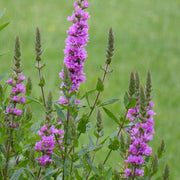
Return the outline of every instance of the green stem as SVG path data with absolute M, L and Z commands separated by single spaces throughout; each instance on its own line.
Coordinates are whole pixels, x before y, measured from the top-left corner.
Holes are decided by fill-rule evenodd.
M 45 95 L 44 94 L 44 90 L 42 86 L 41 88 L 42 95 L 43 99 L 43 103 L 45 107 L 46 106 Z M 38 68 L 39 74 L 39 78 L 41 82 L 42 79 L 40 67 L 40 61 L 38 61 L 38 66 L 39 70 Z
M 89 111 L 88 117 L 86 121 L 86 124 L 88 122 L 96 106 L 98 100 L 101 92 L 99 90 L 95 100 L 90 112 Z M 106 64 L 106 68 L 105 68 L 103 77 L 102 81 L 103 85 L 108 71 L 109 64 Z M 80 137 L 81 133 L 81 131 L 78 135 L 77 139 Z M 73 147 L 71 147 L 69 151 L 69 154 L 71 152 Z
M 119 136 L 122 129 L 124 125 L 128 111 L 128 109 L 127 109 L 125 114 L 124 117 L 123 121 L 121 125 L 117 134 L 117 138 Z M 103 163 L 104 166 L 107 161 L 112 151 L 112 148 L 108 153 Z
M 41 166 L 39 169 L 37 178 L 39 179 L 40 178 L 41 170 Z
M 4 180 L 7 180 L 8 168 L 9 161 L 11 152 L 10 150 L 11 146 L 12 136 L 13 130 L 12 129 L 10 130 L 9 143 L 7 147 L 7 152 L 6 161 L 6 165 L 4 171 Z
M 69 153 L 68 152 L 68 148 L 67 146 L 68 134 L 69 122 L 70 116 L 70 111 L 68 107 L 67 113 L 67 121 L 66 126 L 65 130 L 66 128 L 65 133 L 65 152 L 64 150 L 65 154 Z M 66 160 L 66 155 L 64 157 L 63 166 L 63 178 L 61 179 L 65 180 L 65 169 L 64 165 Z M 68 105 L 69 107 L 69 97 L 68 99 Z

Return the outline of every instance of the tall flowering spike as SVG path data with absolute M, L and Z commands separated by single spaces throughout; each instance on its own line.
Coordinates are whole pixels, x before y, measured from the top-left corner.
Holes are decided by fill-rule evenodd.
M 135 78 L 133 70 L 130 75 L 129 85 L 129 89 L 128 93 L 130 98 L 133 98 L 133 96 L 135 92 Z
M 64 63 L 67 67 L 69 71 L 70 76 L 72 85 L 70 90 L 68 91 L 70 92 L 74 91 L 77 92 L 79 88 L 81 82 L 85 82 L 85 79 L 83 70 L 85 59 L 86 61 L 87 53 L 84 47 L 86 46 L 89 38 L 88 35 L 88 31 L 89 27 L 87 23 L 87 19 L 90 17 L 88 12 L 83 11 L 89 6 L 89 3 L 85 0 L 81 0 L 79 1 L 75 1 L 74 5 L 75 9 L 75 10 L 72 15 L 73 16 L 68 17 L 68 21 L 72 21 L 73 25 L 71 26 L 67 32 L 68 33 L 68 37 L 65 42 L 66 42 L 66 44 L 64 52 L 65 56 L 64 59 Z M 66 99 L 64 99 L 61 95 L 60 99 L 60 103 L 63 104 L 67 103 Z M 63 81 L 64 79 L 64 69 L 60 74 L 60 79 L 61 77 Z M 64 85 L 65 86 L 64 82 L 60 85 L 62 89 Z
M 166 147 L 164 139 L 162 139 L 161 144 L 157 151 L 158 155 L 158 158 L 161 158 L 162 155 L 165 151 L 165 145 Z
M 146 102 L 147 106 L 150 106 L 151 98 L 152 87 L 151 78 L 151 74 L 150 70 L 148 70 L 146 80 Z
M 36 30 L 36 40 L 35 47 L 36 61 L 41 61 L 41 56 L 42 52 L 41 47 L 41 36 L 39 27 L 37 27 Z
M 130 178 L 135 179 L 135 177 L 143 176 L 144 172 L 144 170 L 142 170 L 143 164 L 144 166 L 145 158 L 143 157 L 150 156 L 152 152 L 152 148 L 147 145 L 148 142 L 153 139 L 154 130 L 153 125 L 154 127 L 153 117 L 156 113 L 151 109 L 154 105 L 151 101 L 149 106 L 146 106 L 146 98 L 143 86 L 141 84 L 140 86 L 140 103 L 137 103 L 135 108 L 131 109 L 128 110 L 127 118 L 129 118 L 131 122 L 136 122 L 134 121 L 139 119 L 142 121 L 138 121 L 135 125 L 130 126 L 127 130 L 130 136 L 129 153 L 127 160 L 124 161 L 127 162 L 128 168 L 125 169 L 125 178 Z M 157 167 L 157 162 L 158 156 L 156 155 L 153 162 L 152 167 L 152 171 L 154 171 Z M 137 90 L 137 85 L 136 88 Z
M 140 78 L 139 73 L 136 69 L 135 76 L 135 86 L 137 99 L 139 99 L 139 96 L 140 92 L 139 94 L 140 88 Z
M 15 41 L 14 56 L 14 63 L 13 70 L 17 73 L 21 73 L 22 72 L 21 63 L 20 64 L 21 60 L 21 53 L 20 44 L 20 40 L 19 35 L 16 35 Z
M 145 118 L 146 116 L 147 111 L 146 108 L 146 102 L 144 89 L 142 85 L 140 85 L 140 118 L 143 122 L 147 120 Z
M 108 64 L 112 63 L 111 62 L 111 59 L 114 54 L 114 36 L 113 32 L 112 27 L 109 29 L 108 42 L 106 54 L 106 59 L 107 57 L 106 62 Z
M 25 94 L 25 88 L 23 82 L 25 78 L 25 76 L 22 76 L 21 59 L 20 43 L 20 39 L 18 35 L 17 35 L 15 39 L 14 59 L 13 62 L 14 64 L 13 68 L 14 72 L 12 76 L 14 76 L 6 82 L 12 86 L 11 97 L 9 98 L 10 102 L 10 104 L 6 109 L 6 113 L 10 115 L 12 114 L 14 116 L 18 116 L 22 114 L 22 110 L 18 110 L 16 107 L 17 103 L 25 103 L 25 101 L 26 101 L 24 97 L 19 94 Z M 12 123 L 13 128 L 15 127 L 14 124 L 14 117 Z

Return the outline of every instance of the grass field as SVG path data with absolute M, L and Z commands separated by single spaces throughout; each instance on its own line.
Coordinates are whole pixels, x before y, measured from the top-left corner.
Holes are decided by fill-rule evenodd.
M 102 76 L 102 72 L 99 65 L 104 65 L 105 54 L 108 30 L 111 25 L 113 27 L 115 36 L 115 53 L 111 67 L 115 67 L 114 73 L 108 75 L 105 84 L 105 90 L 101 96 L 101 100 L 107 100 L 113 98 L 120 98 L 119 102 L 112 106 L 112 111 L 119 115 L 123 110 L 123 96 L 128 87 L 128 81 L 130 72 L 136 70 L 140 72 L 142 83 L 145 83 L 146 70 L 150 69 L 152 73 L 153 83 L 153 100 L 156 105 L 154 109 L 157 113 L 155 120 L 155 127 L 156 133 L 151 144 L 155 151 L 163 137 L 165 139 L 167 146 L 166 150 L 167 160 L 169 162 L 171 170 L 171 180 L 179 180 L 180 174 L 180 115 L 180 36 L 180 1 L 176 0 L 98 0 L 90 0 L 90 5 L 89 10 L 91 17 L 89 21 L 90 31 L 89 30 L 90 41 L 87 48 L 88 56 L 85 66 L 86 77 L 87 77 L 86 83 L 81 86 L 82 91 L 94 88 L 98 76 Z M 40 96 L 40 90 L 37 85 L 38 81 L 37 70 L 32 66 L 35 64 L 34 55 L 35 29 L 39 25 L 42 35 L 42 43 L 44 52 L 42 57 L 47 66 L 43 72 L 47 80 L 46 87 L 46 94 L 49 89 L 53 89 L 54 99 L 58 99 L 59 93 L 60 80 L 58 75 L 61 70 L 63 62 L 63 51 L 65 44 L 64 40 L 67 36 L 66 31 L 72 23 L 66 21 L 67 16 L 71 15 L 73 8 L 73 0 L 33 0 L 29 1 L 21 0 L 1 0 L 0 3 L 1 10 L 6 7 L 6 12 L 0 23 L 10 21 L 8 27 L 0 33 L 0 52 L 9 51 L 6 55 L 0 57 L 0 74 L 11 72 L 13 52 L 14 40 L 16 34 L 20 34 L 21 40 L 24 75 L 32 77 L 34 85 L 33 92 L 34 97 Z M 116 128 L 105 114 L 104 116 L 105 132 L 113 133 Z M 118 166 L 117 155 L 113 155 L 110 162 Z M 37 110 L 34 114 L 34 118 L 40 119 L 39 113 Z M 99 159 L 104 155 L 98 155 Z

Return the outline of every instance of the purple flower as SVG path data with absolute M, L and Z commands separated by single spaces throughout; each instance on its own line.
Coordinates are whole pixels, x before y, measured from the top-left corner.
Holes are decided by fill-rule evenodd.
M 7 81 L 5 81 L 9 84 L 12 84 L 13 83 L 13 79 L 12 78 L 10 79 Z
M 84 72 L 83 73 L 84 61 L 86 60 L 87 54 L 86 50 L 84 48 L 87 44 L 89 38 L 88 35 L 88 31 L 89 27 L 87 23 L 87 19 L 89 18 L 89 13 L 84 11 L 84 9 L 88 7 L 89 3 L 85 0 L 86 1 L 81 1 L 80 4 L 75 1 L 74 6 L 76 11 L 74 12 L 73 13 L 71 17 L 68 17 L 68 21 L 72 21 L 73 25 L 71 26 L 67 32 L 69 35 L 65 42 L 66 42 L 66 44 L 64 52 L 65 56 L 64 59 L 64 63 L 67 67 L 69 71 L 71 79 L 72 84 L 71 89 L 69 92 L 75 91 L 76 93 L 79 88 L 80 84 L 80 83 L 85 81 Z M 61 96 L 59 97 L 60 104 L 67 104 L 68 102 L 66 99 Z M 64 71 L 62 70 L 63 71 L 59 74 L 63 81 L 64 79 Z M 61 89 L 64 85 L 64 83 L 61 83 Z M 76 101 L 76 103 L 80 103 L 80 101 Z
M 146 109 L 146 117 L 145 121 L 139 121 L 137 124 L 133 125 L 127 129 L 126 129 L 129 134 L 130 132 L 131 138 L 131 143 L 129 147 L 129 151 L 130 155 L 127 158 L 126 162 L 127 162 L 133 166 L 130 166 L 134 168 L 134 172 L 132 172 L 132 169 L 126 169 L 125 172 L 126 173 L 125 178 L 143 176 L 144 172 L 141 168 L 143 166 L 144 160 L 143 156 L 150 156 L 152 153 L 152 148 L 147 145 L 148 142 L 153 139 L 152 133 L 153 135 L 154 133 L 154 125 L 153 116 L 157 114 L 151 109 L 154 105 L 151 101 L 150 104 L 149 109 Z M 127 118 L 129 118 L 131 122 L 135 122 L 133 121 L 140 116 L 140 114 L 139 110 L 140 106 L 135 107 L 137 108 L 129 109 L 128 111 Z M 137 165 L 140 168 L 138 169 L 137 170 Z
M 39 161 L 41 165 L 45 166 L 47 162 L 52 162 L 52 160 L 49 156 L 45 155 L 43 156 L 39 158 L 39 157 L 35 159 Z
M 126 161 L 127 162 L 128 162 L 134 165 L 142 165 L 144 162 L 144 160 L 142 156 L 141 155 L 135 156 L 137 155 L 130 155 Z
M 56 144 L 55 135 L 56 134 L 57 139 L 58 137 L 58 142 L 62 150 L 64 148 L 62 138 L 63 140 L 63 135 L 64 131 L 63 130 L 59 130 L 52 126 L 48 129 L 45 125 L 40 128 L 42 129 L 38 131 L 38 133 L 41 137 L 41 140 L 35 144 L 35 150 L 38 151 L 42 152 L 42 157 L 38 157 L 37 159 L 40 163 L 41 165 L 45 166 L 46 164 L 46 162 L 52 162 L 52 158 L 51 160 L 50 156 L 53 152 L 53 150 Z

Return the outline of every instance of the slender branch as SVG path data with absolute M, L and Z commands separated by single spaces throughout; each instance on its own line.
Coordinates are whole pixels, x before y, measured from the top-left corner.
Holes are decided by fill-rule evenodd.
M 124 125 L 128 111 L 128 109 L 127 109 L 125 114 L 124 117 L 123 121 L 121 125 L 117 134 L 117 138 L 119 136 L 122 129 Z M 107 161 L 112 151 L 112 148 L 108 153 L 103 163 L 104 166 Z
M 37 178 L 39 179 L 40 178 L 41 170 L 41 166 L 39 169 Z

